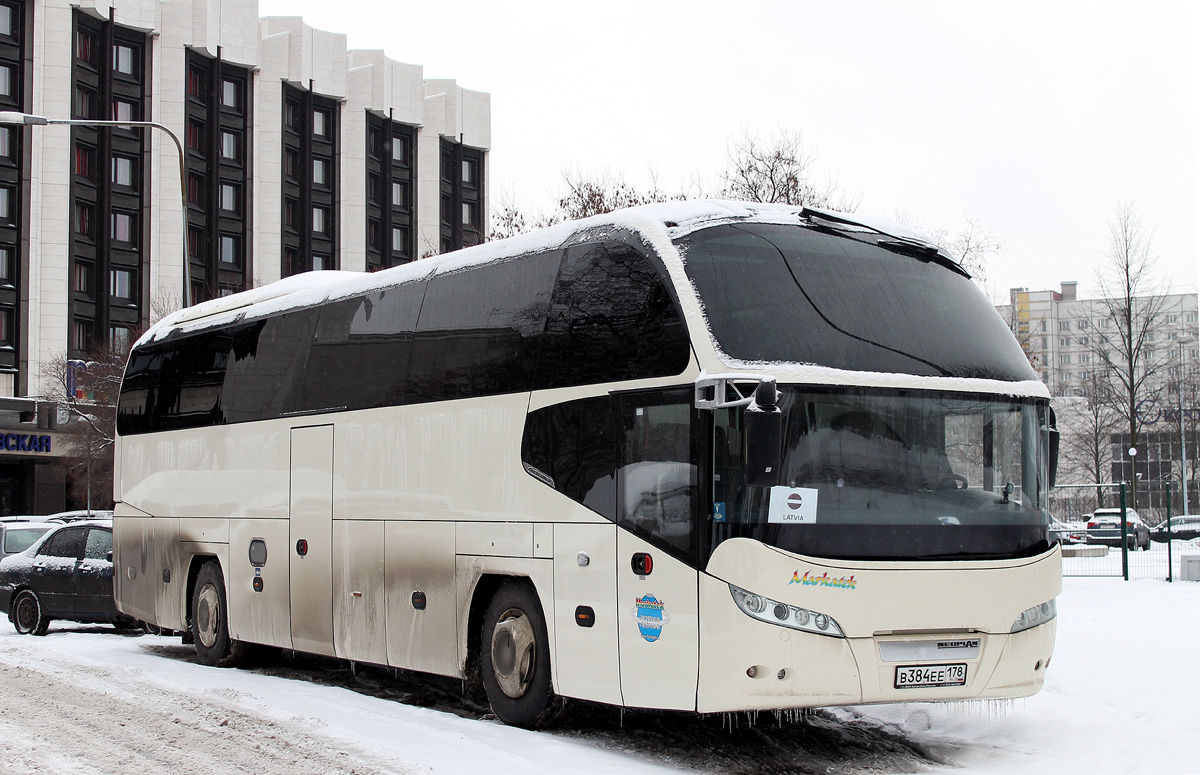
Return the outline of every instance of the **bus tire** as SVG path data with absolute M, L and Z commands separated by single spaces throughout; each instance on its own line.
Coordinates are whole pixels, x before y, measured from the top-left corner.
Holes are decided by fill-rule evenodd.
M 202 566 L 197 575 L 192 599 L 190 628 L 199 662 L 209 666 L 229 666 L 233 643 L 229 635 L 225 586 L 222 572 L 217 561 L 209 561 Z
M 45 614 L 39 598 L 30 588 L 20 591 L 13 602 L 12 613 L 12 620 L 15 630 L 20 634 L 25 634 L 37 636 L 45 636 L 50 619 Z
M 493 595 L 483 621 L 481 642 L 480 665 L 484 687 L 491 706 L 497 717 L 506 724 L 531 729 L 545 724 L 556 714 L 559 704 L 552 693 L 548 639 L 543 612 L 536 594 L 527 582 L 507 581 Z

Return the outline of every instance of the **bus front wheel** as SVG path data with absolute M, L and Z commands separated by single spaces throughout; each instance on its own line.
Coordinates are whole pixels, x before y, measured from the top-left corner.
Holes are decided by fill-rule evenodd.
M 492 708 L 498 718 L 506 724 L 526 728 L 535 728 L 548 722 L 559 707 L 551 687 L 548 638 L 542 609 L 533 588 L 527 583 L 509 581 L 502 585 L 493 596 L 484 618 L 481 642 L 480 666 L 485 690 Z
M 197 575 L 191 606 L 190 628 L 199 661 L 203 664 L 211 666 L 223 666 L 227 664 L 231 654 L 232 641 L 229 637 L 225 585 L 219 563 L 210 560 L 202 566 Z

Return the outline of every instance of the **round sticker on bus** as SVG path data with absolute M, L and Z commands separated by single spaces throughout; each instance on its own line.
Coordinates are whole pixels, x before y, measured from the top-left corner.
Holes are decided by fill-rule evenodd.
M 670 615 L 665 609 L 663 602 L 659 600 L 651 593 L 635 599 L 635 608 L 631 610 L 631 614 L 638 624 L 640 634 L 648 642 L 654 642 L 659 639 L 663 626 L 670 621 Z

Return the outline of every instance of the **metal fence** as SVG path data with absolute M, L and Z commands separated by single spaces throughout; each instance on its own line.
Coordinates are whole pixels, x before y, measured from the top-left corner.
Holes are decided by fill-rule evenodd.
M 1125 484 L 1103 484 L 1057 485 L 1052 495 L 1052 511 L 1060 522 L 1059 537 L 1062 547 L 1064 576 L 1104 576 L 1131 579 L 1151 578 L 1172 581 L 1179 578 L 1184 556 L 1200 554 L 1200 539 L 1178 537 L 1171 532 L 1171 514 L 1169 489 L 1166 509 L 1138 512 L 1146 526 L 1130 528 L 1126 517 L 1121 519 L 1119 536 L 1111 533 L 1098 535 L 1087 527 L 1090 511 L 1083 511 L 1086 504 L 1109 499 L 1096 496 L 1097 491 L 1110 490 L 1124 517 L 1127 511 Z M 1153 531 L 1152 526 L 1165 525 L 1165 531 Z

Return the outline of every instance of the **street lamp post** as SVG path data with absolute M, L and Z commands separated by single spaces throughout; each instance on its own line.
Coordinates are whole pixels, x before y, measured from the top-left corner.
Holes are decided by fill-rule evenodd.
M 0 111 L 0 124 L 30 126 L 55 125 L 127 128 L 151 128 L 163 131 L 171 138 L 178 152 L 180 189 L 184 235 L 182 241 L 184 288 L 183 299 L 185 308 L 191 305 L 191 288 L 190 265 L 186 235 L 186 227 L 188 208 L 186 162 L 186 156 L 181 141 L 170 128 L 160 123 L 147 121 L 96 120 L 86 119 L 59 119 L 12 111 Z
M 1183 516 L 1189 516 L 1188 493 L 1188 471 L 1186 433 L 1186 416 L 1183 403 L 1184 381 L 1186 377 L 1187 347 L 1197 340 L 1187 337 L 1178 341 L 1180 349 L 1180 373 L 1178 397 L 1179 401 L 1179 416 L 1180 422 L 1182 462 L 1181 468 L 1183 503 Z

